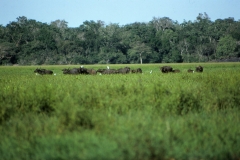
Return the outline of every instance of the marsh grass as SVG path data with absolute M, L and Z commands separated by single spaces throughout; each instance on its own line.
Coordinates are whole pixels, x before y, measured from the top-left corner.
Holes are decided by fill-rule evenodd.
M 182 73 L 168 74 L 161 74 L 158 67 L 164 64 L 132 65 L 127 65 L 132 68 L 142 67 L 143 74 L 112 75 L 98 75 L 94 76 L 88 75 L 63 75 L 61 69 L 69 67 L 63 66 L 46 66 L 41 68 L 52 69 L 57 76 L 37 76 L 32 72 L 38 66 L 14 67 L 0 67 L 0 154 L 2 159 L 124 159 L 240 159 L 240 130 L 239 126 L 240 120 L 239 112 L 240 98 L 240 86 L 239 82 L 240 72 L 240 63 L 232 63 L 200 64 L 204 67 L 204 73 L 188 74 L 186 69 L 194 69 L 198 64 L 169 64 L 175 69 L 180 69 Z M 105 68 L 105 65 L 90 65 L 86 68 Z M 126 65 L 110 65 L 110 68 L 120 68 Z M 71 68 L 80 66 L 70 66 Z

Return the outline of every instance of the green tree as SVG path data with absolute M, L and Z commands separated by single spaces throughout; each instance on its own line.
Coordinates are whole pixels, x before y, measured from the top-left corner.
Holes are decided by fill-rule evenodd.
M 78 27 L 74 28 L 69 28 L 65 20 L 57 20 L 53 21 L 49 24 L 39 22 L 23 16 L 17 17 L 16 21 L 11 22 L 5 26 L 0 25 L 0 64 L 14 63 L 25 64 L 78 64 L 101 63 L 149 63 L 172 62 L 195 62 L 210 61 L 216 58 L 226 58 L 232 56 L 240 56 L 240 34 L 239 30 L 240 22 L 233 19 L 235 18 L 218 19 L 213 22 L 206 13 L 199 13 L 195 21 L 185 21 L 182 23 L 175 22 L 167 17 L 154 17 L 150 22 L 146 23 L 136 22 L 122 26 L 112 23 L 105 25 L 103 21 L 86 21 Z
M 123 52 L 124 50 L 124 46 L 120 43 L 121 39 L 120 33 L 121 34 L 120 26 L 117 24 L 112 24 L 112 23 L 110 24 L 100 28 L 100 32 L 101 44 L 99 56 L 98 55 L 100 62 L 98 63 L 117 63 L 122 62 L 123 64 L 125 59 L 126 61 L 126 57 Z
M 227 35 L 225 36 L 220 38 L 220 39 L 217 45 L 216 56 L 217 56 L 216 59 L 223 58 L 228 58 L 232 56 L 236 56 L 234 52 L 236 47 L 236 41 L 231 35 Z
M 61 20 L 57 19 L 59 20 L 52 21 L 50 25 L 60 30 L 61 36 L 60 34 L 61 38 L 63 38 L 64 40 L 68 39 L 66 32 L 66 31 L 68 28 L 68 22 L 64 21 L 66 20 Z
M 98 61 L 98 60 L 97 56 L 100 50 L 101 44 L 100 28 L 104 26 L 104 22 L 102 21 L 96 21 L 98 22 L 90 21 L 86 21 L 81 25 L 80 25 L 79 29 L 82 34 L 82 38 L 81 43 L 83 44 L 82 46 L 84 49 L 84 56 L 88 59 L 88 63 L 97 63 Z
M 134 44 L 133 42 L 129 54 L 130 62 L 133 63 L 138 63 L 142 64 L 145 59 L 146 59 L 149 54 L 151 54 L 151 48 L 144 43 L 137 41 Z
M 16 64 L 16 60 L 15 47 L 13 43 L 5 42 L 0 42 L 0 64 L 15 62 Z
M 166 29 L 173 29 L 174 25 L 174 24 L 173 20 L 168 17 L 153 17 L 152 21 L 151 22 L 154 26 L 156 30 L 156 31 L 160 31 L 160 30 L 164 32 Z

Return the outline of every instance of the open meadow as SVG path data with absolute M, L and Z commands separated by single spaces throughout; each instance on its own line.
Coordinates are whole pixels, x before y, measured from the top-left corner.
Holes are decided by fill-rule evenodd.
M 40 67 L 52 70 L 57 75 L 37 75 L 32 71 L 41 66 L 1 66 L 0 71 L 0 159 L 7 160 L 21 159 L 26 160 L 51 160 L 55 159 L 94 160 L 156 160 L 160 159 L 167 160 L 179 159 L 184 160 L 212 159 L 223 160 L 240 160 L 240 63 L 199 63 L 175 64 L 151 64 L 135 65 L 131 64 L 113 65 L 109 64 L 109 67 L 117 69 L 128 65 L 131 69 L 142 68 L 143 74 L 81 75 L 64 75 L 61 69 L 79 67 L 81 65 L 61 66 L 42 66 Z M 168 65 L 180 70 L 180 73 L 161 73 L 159 67 Z M 188 73 L 187 69 L 195 69 L 199 64 L 205 68 L 202 73 Z M 84 67 L 93 69 L 106 68 L 107 65 L 84 65 Z

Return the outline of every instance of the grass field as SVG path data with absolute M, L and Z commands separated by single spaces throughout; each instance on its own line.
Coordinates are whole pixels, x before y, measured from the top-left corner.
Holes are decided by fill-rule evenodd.
M 21 159 L 25 160 L 80 159 L 100 159 L 129 160 L 186 159 L 196 160 L 201 159 L 224 159 L 240 160 L 240 154 L 240 69 L 240 63 L 191 63 L 189 64 L 155 64 L 133 65 L 109 65 L 110 68 L 119 68 L 128 66 L 132 69 L 142 68 L 144 74 L 90 75 L 63 75 L 61 69 L 79 67 L 81 65 L 63 66 L 0 66 L 0 159 L 8 160 Z M 160 72 L 159 66 L 169 65 L 176 69 L 180 69 L 181 73 L 172 73 L 164 74 Z M 34 70 L 39 67 L 52 70 L 57 75 L 35 75 Z M 187 69 L 194 69 L 199 65 L 204 67 L 203 73 L 187 73 Z M 87 65 L 83 67 L 92 69 L 106 68 L 106 65 Z

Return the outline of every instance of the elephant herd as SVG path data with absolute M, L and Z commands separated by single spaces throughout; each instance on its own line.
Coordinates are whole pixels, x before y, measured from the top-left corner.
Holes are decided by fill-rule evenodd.
M 107 69 L 96 69 L 98 70 L 85 68 L 82 65 L 80 68 L 64 69 L 62 69 L 63 74 L 70 75 L 76 75 L 80 74 L 91 75 L 96 75 L 98 72 L 100 75 L 107 74 L 120 74 L 137 73 L 143 73 L 141 68 L 134 69 L 130 69 L 130 67 L 126 67 L 117 69 L 110 69 L 107 65 Z M 162 73 L 178 73 L 181 71 L 178 69 L 174 69 L 170 66 L 163 66 L 159 68 Z M 38 69 L 34 70 L 34 73 L 42 75 L 53 75 L 53 71 L 45 69 L 37 68 Z M 195 70 L 197 72 L 203 72 L 203 67 L 201 66 L 197 66 Z M 194 73 L 194 70 L 190 69 L 188 69 L 187 73 Z M 152 69 L 151 72 L 149 73 L 152 73 Z

